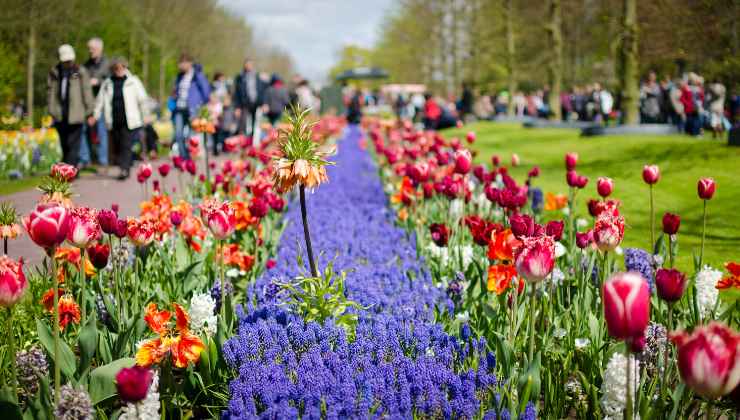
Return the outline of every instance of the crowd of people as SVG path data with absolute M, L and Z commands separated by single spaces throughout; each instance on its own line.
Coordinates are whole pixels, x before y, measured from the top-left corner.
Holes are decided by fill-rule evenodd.
M 133 159 L 156 158 L 158 149 L 157 134 L 152 126 L 155 116 L 160 114 L 160 102 L 147 94 L 144 83 L 129 69 L 127 61 L 121 57 L 109 59 L 104 54 L 103 39 L 93 38 L 88 43 L 89 58 L 81 65 L 77 63 L 75 49 L 66 43 L 58 48 L 59 62 L 51 68 L 48 77 L 48 109 L 60 138 L 63 162 L 82 168 L 89 166 L 94 162 L 105 168 L 113 160 L 120 169 L 117 179 L 122 180 L 128 179 Z M 293 79 L 293 87 L 289 90 L 280 75 L 257 71 L 251 58 L 244 59 L 242 70 L 231 80 L 223 72 L 215 72 L 210 81 L 201 65 L 185 52 L 178 58 L 178 71 L 171 94 L 167 99 L 167 107 L 174 128 L 173 151 L 185 159 L 190 159 L 187 140 L 191 133 L 191 120 L 205 115 L 215 127 L 216 133 L 209 137 L 212 153 L 218 155 L 223 149 L 225 139 L 234 135 L 259 136 L 259 127 L 263 118 L 273 125 L 279 123 L 286 108 L 291 104 L 318 110 L 322 104 L 306 80 L 297 75 Z

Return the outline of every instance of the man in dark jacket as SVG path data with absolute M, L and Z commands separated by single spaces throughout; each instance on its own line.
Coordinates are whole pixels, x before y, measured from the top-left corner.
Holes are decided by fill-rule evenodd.
M 180 156 L 185 159 L 189 159 L 190 155 L 185 140 L 190 128 L 190 120 L 198 115 L 199 108 L 208 102 L 210 91 L 210 86 L 207 79 L 203 73 L 201 66 L 193 61 L 192 57 L 185 53 L 182 53 L 178 62 L 178 66 L 179 72 L 177 76 L 173 93 L 174 106 L 172 117 L 175 128 L 175 139 Z
M 89 76 L 85 68 L 75 63 L 75 51 L 68 43 L 58 47 L 59 63 L 50 69 L 47 81 L 48 89 L 47 101 L 50 114 L 54 121 L 54 126 L 58 132 L 63 153 L 62 161 L 76 167 L 79 162 L 79 150 L 83 123 L 93 124 L 94 101 Z
M 84 165 L 91 163 L 90 144 L 97 144 L 96 148 L 98 163 L 103 166 L 108 166 L 108 134 L 105 124 L 102 120 L 98 120 L 95 126 L 88 127 L 83 125 L 83 134 L 80 147 L 80 163 Z M 103 54 L 103 43 L 102 39 L 96 37 L 89 40 L 87 45 L 89 53 L 89 58 L 83 65 L 88 72 L 93 94 L 96 98 L 102 84 L 110 75 L 110 66 L 109 61 Z
M 244 69 L 235 77 L 234 86 L 233 103 L 235 110 L 235 115 L 239 120 L 239 133 L 243 133 L 250 136 L 253 132 L 255 121 L 256 111 L 264 102 L 264 92 L 266 88 L 265 84 L 260 78 L 251 59 L 247 58 L 244 62 Z

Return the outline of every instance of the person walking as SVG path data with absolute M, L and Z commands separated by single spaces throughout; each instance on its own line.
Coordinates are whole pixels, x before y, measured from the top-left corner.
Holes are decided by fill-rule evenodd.
M 273 127 L 280 120 L 285 109 L 290 102 L 290 96 L 287 90 L 278 74 L 274 73 L 271 78 L 269 87 L 265 90 L 264 97 L 264 102 L 267 109 L 267 117 Z
M 185 141 L 190 129 L 190 119 L 196 117 L 199 108 L 208 102 L 210 95 L 210 87 L 207 79 L 203 72 L 200 64 L 194 62 L 193 58 L 188 53 L 182 53 L 178 61 L 178 74 L 176 78 L 175 85 L 172 96 L 174 105 L 172 116 L 173 122 L 175 129 L 175 141 L 177 145 L 180 156 L 185 159 L 190 159 L 189 151 Z
M 726 122 L 724 114 L 724 108 L 726 92 L 725 86 L 717 81 L 713 83 L 710 83 L 707 88 L 708 96 L 708 105 L 710 116 L 710 125 L 713 131 L 713 138 L 721 137 L 725 129 Z
M 109 159 L 108 134 L 104 121 L 98 120 L 94 126 L 83 125 L 83 133 L 80 146 L 80 161 L 83 166 L 89 165 L 92 161 L 91 154 L 92 145 L 96 145 L 97 163 L 104 167 L 108 166 Z M 89 40 L 87 44 L 89 54 L 89 58 L 84 64 L 85 69 L 89 72 L 93 95 L 97 97 L 102 83 L 110 76 L 110 63 L 103 53 L 104 44 L 101 38 L 96 37 Z
M 641 109 L 641 123 L 646 124 L 646 123 L 653 124 L 660 122 L 661 112 L 661 103 L 662 91 L 657 81 L 656 73 L 653 71 L 649 71 L 647 80 L 642 85 L 640 89 Z
M 118 58 L 111 62 L 111 76 L 102 83 L 95 107 L 94 117 L 96 121 L 102 121 L 110 132 L 110 136 L 117 156 L 120 172 L 118 176 L 118 180 L 124 180 L 129 177 L 132 159 L 132 145 L 133 139 L 137 133 L 148 121 L 148 96 L 142 82 L 128 70 L 126 59 Z
M 258 73 L 254 68 L 254 63 L 250 58 L 246 58 L 243 65 L 243 70 L 235 77 L 234 84 L 233 104 L 235 108 L 235 115 L 239 120 L 239 132 L 249 136 L 253 134 L 257 110 L 263 103 L 264 98 L 265 84 L 260 78 Z
M 76 167 L 79 163 L 80 143 L 83 123 L 87 120 L 89 124 L 95 123 L 92 115 L 94 108 L 94 102 L 91 83 L 87 70 L 75 62 L 75 52 L 72 46 L 65 44 L 58 48 L 59 63 L 51 68 L 47 80 L 47 101 L 49 113 L 53 119 L 55 128 L 59 136 L 63 155 L 62 161 Z

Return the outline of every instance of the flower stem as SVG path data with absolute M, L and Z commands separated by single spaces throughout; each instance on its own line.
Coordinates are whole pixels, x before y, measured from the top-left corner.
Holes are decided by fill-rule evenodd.
M 56 251 L 56 246 L 51 248 L 51 261 L 53 284 L 53 304 L 54 318 L 52 328 L 53 332 L 54 350 L 54 378 L 55 402 L 59 401 L 60 388 L 61 382 L 60 374 L 59 341 L 59 325 L 60 321 L 59 306 L 59 284 L 55 257 Z
M 222 255 L 219 256 L 219 267 L 220 289 L 221 297 L 220 314 L 223 321 L 226 322 L 226 312 L 225 305 L 226 301 L 225 296 L 226 290 L 225 286 L 224 265 L 223 256 L 223 252 L 225 241 L 221 239 L 220 243 L 220 247 Z
M 3 243 L 4 255 L 7 255 L 8 253 L 8 238 L 3 238 Z
M 699 265 L 698 269 L 701 269 L 703 262 L 704 249 L 706 229 L 707 213 L 707 200 L 703 200 L 703 224 L 701 244 L 700 254 L 699 261 Z
M 530 295 L 530 317 L 529 340 L 528 363 L 532 363 L 533 359 L 534 349 L 535 334 L 536 302 L 536 298 L 535 291 L 536 293 L 536 288 L 535 284 L 532 284 Z
M 673 235 L 668 235 L 668 247 L 669 263 L 669 267 L 672 268 L 674 267 L 674 263 L 673 242 Z
M 202 133 L 203 137 L 203 145 L 205 161 L 206 182 L 206 186 L 210 184 L 210 174 L 209 159 L 209 155 L 207 143 L 207 134 L 205 131 Z
M 651 239 L 650 250 L 652 255 L 655 251 L 654 252 L 655 245 L 655 220 L 654 205 L 653 190 L 653 186 L 651 183 L 650 188 L 650 218 Z
M 632 361 L 630 353 L 629 345 L 625 342 L 625 357 L 627 358 L 626 363 L 627 367 L 626 372 L 626 393 L 625 416 L 625 420 L 633 420 L 633 407 L 631 383 L 632 381 Z
M 307 215 L 306 203 L 305 198 L 305 186 L 301 184 L 299 188 L 301 209 L 302 220 L 304 231 L 304 236 L 306 244 L 308 257 L 312 275 L 314 277 L 318 277 L 318 273 L 313 255 L 308 222 Z
M 81 278 L 80 306 L 81 308 L 81 324 L 85 326 L 86 318 L 86 285 L 85 258 L 86 252 L 85 248 L 81 248 L 80 270 Z
M 10 379 L 10 385 L 15 393 L 16 379 L 15 346 L 15 336 L 13 332 L 13 308 L 8 306 L 7 311 L 7 322 L 8 344 L 8 352 L 11 358 Z
M 671 346 L 665 345 L 663 369 L 662 390 L 667 392 L 668 386 L 667 382 L 668 378 L 669 362 L 669 357 Z M 667 304 L 668 310 L 668 319 L 666 327 L 666 331 L 672 331 L 672 326 L 673 308 L 672 303 L 668 302 Z

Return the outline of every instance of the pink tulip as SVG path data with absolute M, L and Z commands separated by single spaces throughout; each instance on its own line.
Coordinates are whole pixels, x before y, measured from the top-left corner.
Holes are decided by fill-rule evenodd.
M 579 176 L 576 171 L 571 169 L 566 172 L 566 181 L 569 187 L 574 187 L 574 188 L 578 186 L 578 180 Z
M 614 184 L 612 179 L 607 177 L 599 177 L 597 180 L 597 191 L 600 196 L 606 198 L 611 194 L 613 190 Z
M 77 169 L 75 166 L 64 163 L 57 163 L 51 166 L 50 175 L 54 178 L 63 181 L 69 182 L 73 180 L 77 174 Z
M 658 182 L 660 178 L 660 171 L 658 165 L 645 165 L 643 169 L 642 176 L 645 183 L 652 185 Z
M 536 237 L 526 237 L 522 239 L 522 244 L 515 252 L 515 263 L 516 269 L 520 276 L 529 282 L 534 283 L 542 281 L 550 274 L 553 269 L 555 260 L 555 244 L 553 238 L 547 235 Z
M 31 239 L 38 245 L 44 248 L 49 248 L 57 246 L 63 242 L 66 238 L 70 223 L 69 212 L 66 208 L 57 203 L 52 202 L 38 204 L 36 208 L 27 216 L 23 218 L 23 223 Z
M 221 240 L 228 238 L 235 231 L 236 221 L 235 212 L 228 202 L 223 202 L 219 203 L 214 200 L 209 200 L 200 205 L 202 217 L 216 239 Z
M 650 315 L 650 294 L 647 281 L 637 272 L 618 272 L 605 282 L 602 289 L 604 310 L 605 317 L 609 334 L 616 339 L 632 341 L 642 337 L 649 321 Z
M 588 231 L 583 233 L 579 232 L 576 232 L 576 244 L 578 248 L 583 249 L 589 246 L 593 241 L 593 230 Z
M 698 182 L 697 186 L 698 196 L 703 200 L 708 200 L 712 199 L 716 189 L 716 184 L 713 178 L 701 178 Z
M 28 286 L 28 283 L 23 272 L 22 267 L 23 263 L 22 258 L 18 263 L 5 255 L 0 256 L 0 306 L 8 308 L 16 304 L 22 297 Z
M 678 349 L 678 365 L 681 376 L 685 383 L 698 394 L 707 398 L 715 399 L 731 392 L 740 382 L 740 334 L 720 322 L 712 322 L 705 326 L 698 326 L 690 334 L 682 331 L 672 334 L 671 339 L 676 345 Z
M 137 172 L 137 177 L 138 179 L 142 179 L 145 181 L 151 176 L 153 171 L 151 165 L 147 163 L 143 163 L 139 165 Z
M 513 153 L 511 157 L 511 163 L 512 167 L 516 167 L 519 166 L 520 162 L 520 158 L 518 154 L 514 153 Z
M 197 170 L 196 165 L 194 161 L 190 159 L 184 161 L 184 166 L 188 173 L 192 174 L 190 175 L 195 175 Z
M 158 171 L 160 175 L 160 176 L 165 177 L 168 175 L 171 169 L 171 166 L 167 163 L 162 163 L 162 164 L 158 166 Z
M 472 161 L 472 157 L 470 151 L 466 149 L 458 149 L 454 154 L 454 169 L 456 173 L 462 174 L 466 174 L 471 171 Z
M 70 211 L 70 223 L 67 235 L 67 240 L 73 245 L 79 248 L 86 248 L 92 243 L 98 240 L 101 235 L 101 228 L 98 222 L 96 211 L 93 209 L 85 207 L 78 207 Z
M 659 268 L 655 275 L 655 282 L 658 296 L 662 299 L 668 302 L 674 302 L 679 300 L 682 296 L 685 290 L 687 281 L 685 274 L 675 269 L 669 269 Z
M 116 229 L 116 225 L 118 217 L 115 211 L 111 210 L 104 209 L 99 211 L 98 210 L 97 219 L 102 231 L 107 234 L 114 234 Z
M 579 175 L 576 182 L 576 187 L 580 189 L 581 189 L 585 188 L 588 183 L 589 180 L 588 177 Z
M 145 398 L 153 379 L 153 372 L 148 368 L 135 365 L 129 368 L 122 368 L 116 375 L 116 385 L 118 393 L 121 399 L 126 402 L 137 402 Z
M 604 212 L 598 216 L 593 229 L 593 239 L 598 248 L 603 251 L 613 251 L 619 246 L 624 236 L 624 226 L 625 228 L 624 218 L 620 215 L 616 215 L 612 213 Z
M 577 164 L 578 158 L 579 157 L 577 153 L 573 152 L 570 152 L 565 154 L 565 162 L 566 170 L 569 171 L 574 170 Z
M 248 208 L 252 216 L 259 218 L 266 216 L 269 210 L 269 205 L 265 199 L 261 198 L 256 198 L 251 201 Z
M 473 144 L 474 143 L 476 139 L 476 135 L 475 132 L 471 131 L 466 134 L 466 140 L 469 144 Z
M 116 225 L 115 236 L 120 239 L 122 239 L 126 237 L 128 233 L 128 224 L 126 220 L 120 219 L 116 222 Z

